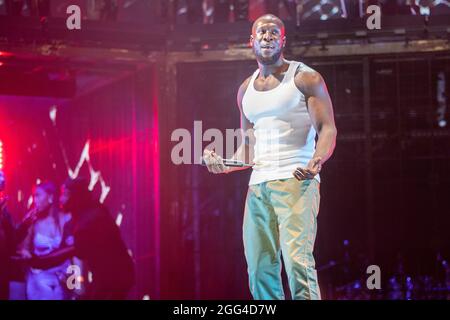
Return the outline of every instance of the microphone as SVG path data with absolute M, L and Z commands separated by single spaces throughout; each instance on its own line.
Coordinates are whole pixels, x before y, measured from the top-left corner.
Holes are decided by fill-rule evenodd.
M 224 166 L 225 165 L 231 167 L 252 167 L 253 165 L 245 163 L 243 161 L 232 159 L 223 159 Z M 200 163 L 204 166 L 206 166 L 204 159 L 202 159 L 202 163 Z

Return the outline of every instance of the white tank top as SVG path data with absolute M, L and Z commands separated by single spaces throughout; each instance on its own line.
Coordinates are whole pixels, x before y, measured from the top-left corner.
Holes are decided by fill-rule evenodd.
M 312 124 L 303 93 L 298 89 L 294 81 L 296 71 L 300 65 L 301 70 L 313 70 L 301 62 L 287 61 L 290 65 L 282 81 L 276 88 L 266 91 L 257 91 L 254 87 L 254 82 L 259 74 L 259 69 L 254 72 L 242 101 L 243 113 L 254 126 L 255 144 L 255 154 L 253 171 L 249 183 L 251 185 L 273 180 L 292 178 L 294 170 L 298 167 L 305 167 L 312 158 L 315 151 L 315 140 L 316 132 Z M 320 182 L 320 176 L 316 175 L 316 179 Z

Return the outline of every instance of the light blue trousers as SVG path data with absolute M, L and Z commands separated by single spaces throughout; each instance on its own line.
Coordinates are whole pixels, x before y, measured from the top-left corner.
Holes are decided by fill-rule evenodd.
M 244 248 L 248 269 L 250 290 L 254 299 L 261 300 L 285 299 L 282 283 L 281 272 L 281 253 L 282 255 L 291 293 L 292 299 L 320 300 L 320 292 L 313 254 L 313 250 L 317 228 L 317 218 L 320 200 L 320 183 L 316 179 L 300 181 L 292 177 L 291 179 L 275 180 L 249 186 L 244 217 L 243 232 Z

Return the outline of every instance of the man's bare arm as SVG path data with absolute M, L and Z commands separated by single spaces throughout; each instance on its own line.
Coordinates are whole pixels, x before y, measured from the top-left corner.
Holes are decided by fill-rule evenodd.
M 237 98 L 237 103 L 240 114 L 240 131 L 241 137 L 239 146 L 233 156 L 233 159 L 239 160 L 245 163 L 253 163 L 254 149 L 254 143 L 255 139 L 253 133 L 253 125 L 244 115 L 242 107 L 242 100 L 251 78 L 250 76 L 241 85 L 238 91 Z M 243 170 L 250 167 L 228 167 L 223 164 L 221 157 L 210 150 L 205 150 L 204 154 L 204 158 L 207 163 L 211 164 L 207 166 L 209 171 L 215 173 L 229 173 L 235 171 Z
M 75 255 L 75 247 L 70 246 L 64 248 L 58 249 L 51 253 L 47 255 L 43 256 L 36 256 L 32 258 L 30 263 L 33 268 L 44 269 L 48 269 L 59 265 L 68 259 Z
M 295 82 L 298 88 L 302 91 L 305 96 L 311 120 L 315 129 L 318 134 L 318 140 L 316 146 L 316 151 L 312 159 L 305 170 L 298 169 L 295 175 L 301 179 L 310 179 L 320 172 L 322 164 L 326 162 L 331 156 L 334 150 L 336 142 L 337 130 L 335 124 L 332 103 L 326 85 L 322 77 L 318 72 L 312 70 L 308 70 L 303 72 L 298 73 L 295 78 Z
M 255 138 L 253 132 L 253 125 L 246 117 L 243 111 L 242 105 L 242 101 L 247 88 L 250 81 L 252 77 L 248 77 L 243 83 L 240 87 L 238 91 L 237 98 L 237 104 L 240 114 L 240 122 L 241 138 L 241 142 L 237 149 L 236 153 L 234 154 L 233 158 L 250 164 L 253 163 L 254 151 Z M 243 168 L 236 168 L 237 170 L 241 170 Z M 249 167 L 245 167 L 245 169 Z

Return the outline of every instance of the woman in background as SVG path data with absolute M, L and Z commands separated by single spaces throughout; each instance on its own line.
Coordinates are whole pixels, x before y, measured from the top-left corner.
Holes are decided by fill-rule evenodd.
M 23 258 L 46 255 L 61 247 L 67 245 L 71 245 L 70 241 L 70 237 L 64 234 L 64 227 L 70 219 L 70 215 L 59 211 L 57 190 L 56 186 L 50 182 L 44 182 L 34 187 L 33 194 L 33 200 L 34 206 L 32 214 L 36 215 L 37 219 L 30 228 L 28 235 L 22 244 L 20 253 Z M 27 299 L 32 300 L 62 300 L 69 299 L 70 295 L 66 284 L 67 268 L 71 263 L 69 259 L 58 266 L 45 270 L 27 267 L 25 273 L 26 289 Z

